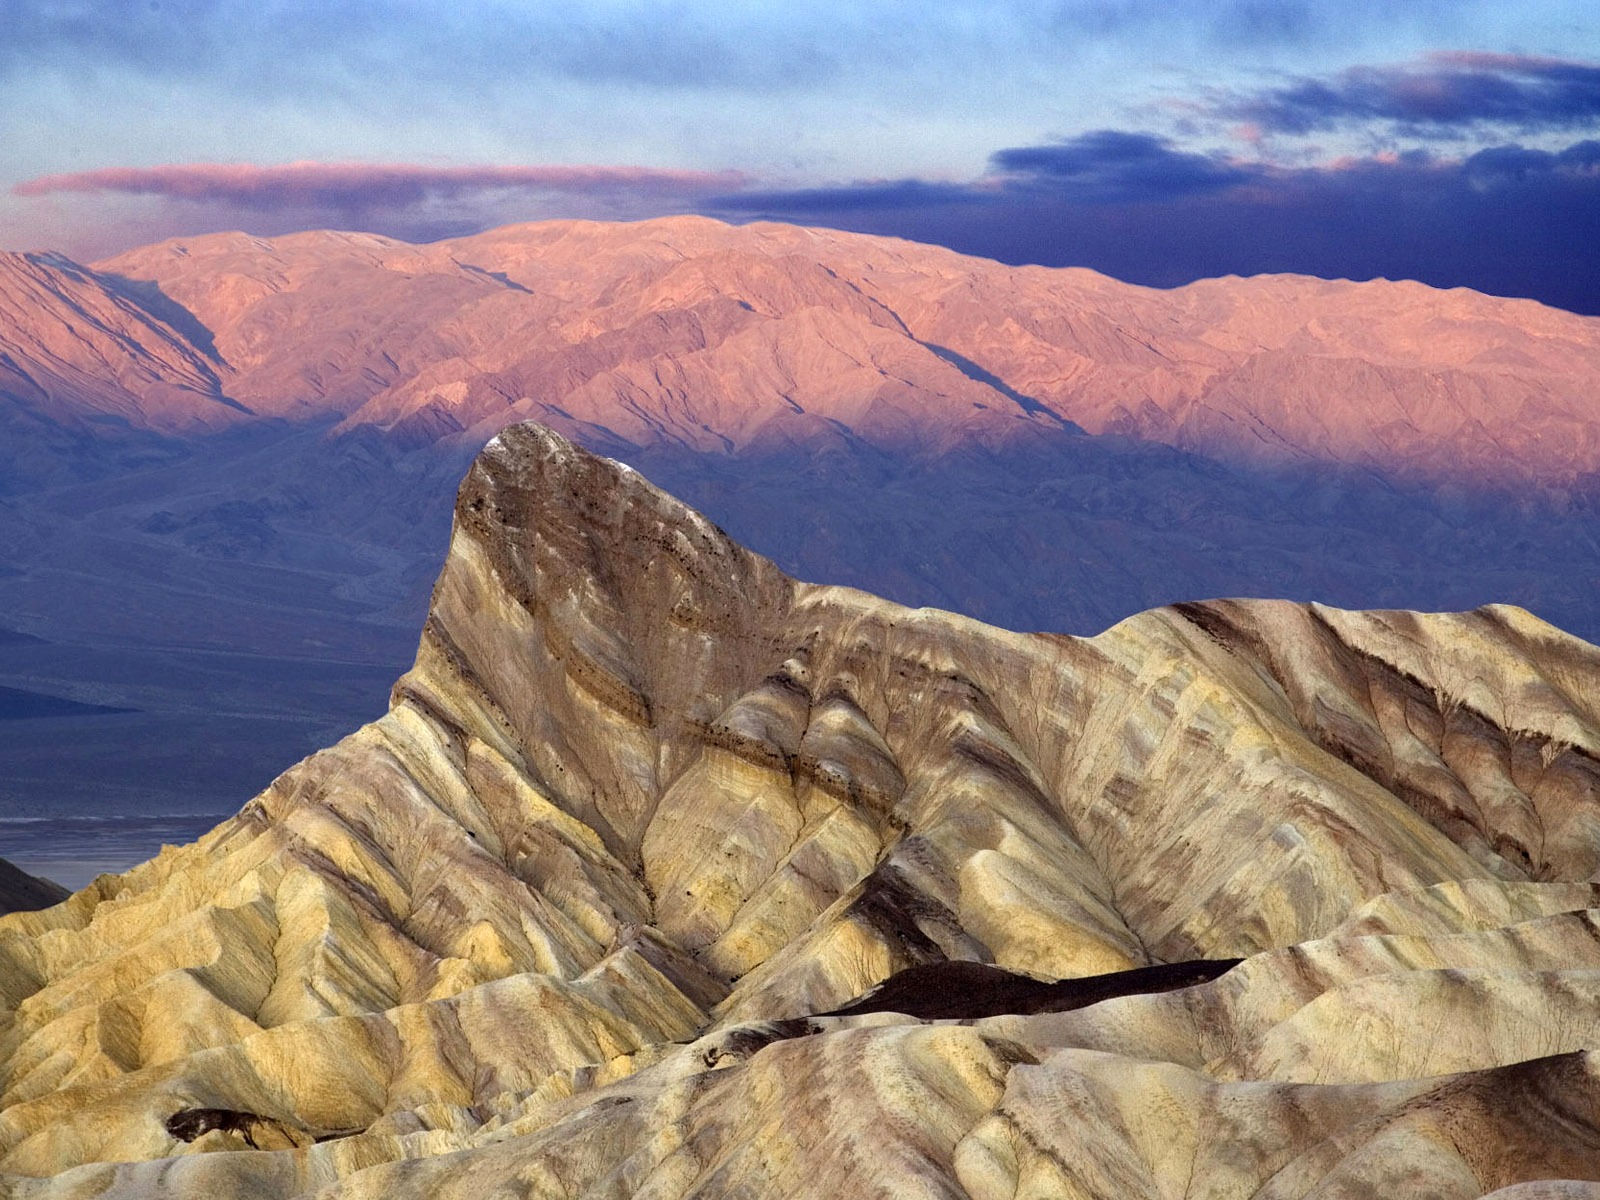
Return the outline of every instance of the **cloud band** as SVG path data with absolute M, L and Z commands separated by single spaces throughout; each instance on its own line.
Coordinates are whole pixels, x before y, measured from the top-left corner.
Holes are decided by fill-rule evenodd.
M 124 194 L 226 204 L 251 210 L 269 210 L 290 206 L 353 209 L 387 208 L 417 203 L 429 198 L 454 198 L 494 191 L 594 194 L 635 193 L 680 197 L 739 190 L 749 182 L 743 172 L 674 170 L 621 166 L 512 165 L 506 166 L 442 166 L 403 164 L 297 162 L 278 165 L 198 163 L 142 167 L 118 167 L 37 177 L 14 185 L 11 193 L 22 198 L 62 193 Z

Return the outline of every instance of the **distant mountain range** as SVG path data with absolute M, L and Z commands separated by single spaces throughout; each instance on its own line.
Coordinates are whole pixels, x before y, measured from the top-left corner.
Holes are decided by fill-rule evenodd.
M 554 221 L 421 246 L 359 233 L 310 233 L 269 240 L 231 234 L 165 242 L 87 268 L 53 255 L 0 255 L 0 623 L 43 641 L 0 643 L 0 685 L 137 712 L 0 724 L 0 748 L 17 767 L 0 785 L 0 800 L 22 806 L 137 803 L 226 812 L 289 761 L 380 710 L 385 682 L 408 658 L 447 534 L 450 491 L 473 454 L 499 428 L 530 417 L 645 471 L 788 570 L 1016 627 L 1090 633 L 1156 604 L 1216 596 L 1270 596 L 1362 607 L 1457 610 L 1512 601 L 1581 636 L 1600 637 L 1600 549 L 1594 521 L 1600 453 L 1600 320 L 1460 290 L 1279 276 L 1205 281 L 1167 292 L 1122 284 L 1087 270 L 1008 267 L 909 242 L 809 229 L 680 218 L 623 225 Z M 172 753 L 174 738 L 220 747 L 209 764 Z

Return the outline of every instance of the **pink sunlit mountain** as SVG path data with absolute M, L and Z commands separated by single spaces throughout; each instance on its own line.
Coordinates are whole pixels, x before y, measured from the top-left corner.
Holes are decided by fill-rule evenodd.
M 1411 476 L 1565 482 L 1600 465 L 1594 398 L 1600 371 L 1600 323 L 1534 304 L 1407 283 L 1326 281 L 1290 276 L 1210 280 L 1169 291 L 1132 287 L 1083 269 L 1014 268 L 904 241 L 770 224 L 734 227 L 699 217 L 619 225 L 553 221 L 418 247 L 368 235 L 320 233 L 265 240 L 230 234 L 159 244 L 101 263 L 102 272 L 155 285 L 210 329 L 236 398 L 265 414 L 338 413 L 347 428 L 370 424 L 417 440 L 466 429 L 478 434 L 524 416 L 606 431 L 637 446 L 666 442 L 717 452 L 814 439 L 837 424 L 885 448 L 945 448 L 1060 418 L 1093 433 L 1118 433 L 1228 457 L 1352 463 Z

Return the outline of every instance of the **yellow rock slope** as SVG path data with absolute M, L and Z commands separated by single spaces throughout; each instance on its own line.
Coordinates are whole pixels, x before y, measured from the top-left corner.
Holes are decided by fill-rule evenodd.
M 295 767 L 213 833 L 43 911 L 0 918 L 0 1195 L 43 1197 L 767 1196 L 1090 1197 L 1600 1197 L 1600 711 L 1600 652 L 1512 607 L 1441 616 L 1240 600 L 1182 605 L 1137 616 L 1092 639 L 1008 633 L 941 611 L 904 609 L 858 592 L 795 582 L 629 470 L 531 425 L 492 441 L 460 488 L 454 536 L 416 659 L 383 718 Z M 1021 976 L 1065 980 L 1206 958 L 1193 987 L 1145 986 L 1149 972 L 1025 1006 L 950 963 L 986 963 Z M 837 1009 L 912 966 L 943 1015 Z

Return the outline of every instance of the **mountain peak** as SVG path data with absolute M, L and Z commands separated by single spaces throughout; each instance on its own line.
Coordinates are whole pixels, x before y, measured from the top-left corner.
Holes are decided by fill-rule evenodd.
M 788 577 L 634 471 L 535 425 L 515 425 L 490 442 L 468 471 L 418 653 L 382 718 L 290 770 L 213 832 L 43 912 L 0 917 L 0 1186 L 40 1196 L 258 1194 L 455 1195 L 551 1177 L 570 1195 L 670 1186 L 666 1195 L 854 1193 L 855 1187 L 1012 1195 L 1025 1172 L 1059 1194 L 1079 1159 L 1053 1151 L 1036 1164 L 986 1150 L 1061 1137 L 1062 1096 L 1076 1096 L 1071 1136 L 1094 1141 L 1087 1194 L 1118 1194 L 1117 1179 L 1244 1178 L 1255 1191 L 1283 1167 L 1281 1145 L 1306 1153 L 1310 1177 L 1371 1178 L 1378 1140 L 1454 1179 L 1471 1147 L 1494 1146 L 1503 1180 L 1569 1167 L 1594 1143 L 1597 1086 L 1583 1052 L 1595 951 L 1600 652 L 1509 609 L 1439 617 L 1244 600 L 1182 605 L 1135 616 L 1094 639 L 1024 634 Z M 1261 1136 L 1217 1158 L 1201 1133 L 1174 1169 L 1109 1112 L 1157 1110 L 1179 1135 L 1218 1103 Z M 1537 1138 L 1519 1134 L 1520 1107 L 1466 1102 L 1511 1087 L 1574 1114 Z M 1429 1121 L 1466 1123 L 1467 1140 L 1435 1140 Z M 714 1158 L 721 1192 L 694 1191 Z

